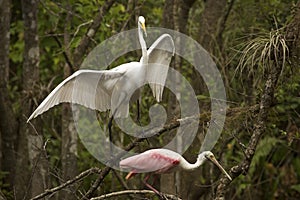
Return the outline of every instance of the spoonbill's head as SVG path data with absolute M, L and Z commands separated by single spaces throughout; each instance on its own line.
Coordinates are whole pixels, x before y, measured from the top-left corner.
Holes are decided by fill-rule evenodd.
M 201 158 L 207 160 L 208 160 L 215 164 L 228 178 L 229 180 L 233 180 L 232 179 L 230 176 L 225 170 L 219 163 L 212 152 L 208 151 L 205 151 L 199 154 L 200 160 Z

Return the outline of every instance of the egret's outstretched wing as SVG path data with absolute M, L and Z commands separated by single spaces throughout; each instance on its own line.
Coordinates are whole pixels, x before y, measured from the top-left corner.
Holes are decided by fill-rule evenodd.
M 111 92 L 112 88 L 119 79 L 125 72 L 120 71 L 113 71 L 105 70 L 101 71 L 91 70 L 79 70 L 67 78 L 58 85 L 44 100 L 32 114 L 29 118 L 28 121 L 37 116 L 48 110 L 52 107 L 60 103 L 65 102 L 76 103 L 84 106 L 89 108 L 101 111 L 105 111 L 110 108 Z
M 175 52 L 175 48 L 174 43 L 172 37 L 168 34 L 163 34 L 155 41 L 147 51 L 148 57 L 147 75 L 146 76 L 153 93 L 153 95 L 159 103 L 162 99 L 162 95 L 166 79 L 168 72 L 168 68 L 171 61 L 171 59 Z

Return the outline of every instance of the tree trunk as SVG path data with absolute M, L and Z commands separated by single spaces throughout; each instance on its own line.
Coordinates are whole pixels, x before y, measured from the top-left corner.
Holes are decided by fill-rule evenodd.
M 72 110 L 70 105 L 69 104 L 65 104 L 64 106 L 63 104 L 62 125 L 62 144 L 61 148 L 62 170 L 62 178 L 63 182 L 67 182 L 66 181 L 71 179 L 76 176 L 78 172 L 77 165 L 77 144 L 78 140 L 77 133 L 75 126 L 74 121 L 72 114 Z M 68 190 L 62 191 L 60 198 L 63 199 L 72 199 L 76 198 L 76 191 L 73 186 L 72 186 L 67 189 Z M 70 74 L 65 69 L 65 75 Z M 64 67 L 67 68 L 69 67 Z
M 169 29 L 173 29 L 174 28 L 173 9 L 174 0 L 166 0 L 165 3 L 163 13 L 163 17 L 162 26 Z
M 86 54 L 92 38 L 94 37 L 102 22 L 104 17 L 116 1 L 114 0 L 107 0 L 109 1 L 105 1 L 105 2 L 99 10 L 98 14 L 97 14 L 93 20 L 93 22 L 90 27 L 86 33 L 82 38 L 79 45 L 77 47 L 74 52 L 74 57 L 73 55 L 74 61 L 74 65 L 78 67 L 80 66 L 83 60 L 84 55 Z
M 273 103 L 275 99 L 274 95 L 276 91 L 276 87 L 283 68 L 282 63 L 278 64 L 274 63 L 274 66 L 271 67 L 265 85 L 264 91 L 260 101 L 260 107 L 258 115 L 256 120 L 253 126 L 253 133 L 251 136 L 249 143 L 245 152 L 245 157 L 243 161 L 237 165 L 232 167 L 230 170 L 233 178 L 237 177 L 243 173 L 243 174 L 247 173 L 251 164 L 253 156 L 254 156 L 258 142 L 265 132 L 267 120 L 269 119 L 269 109 Z M 286 29 L 286 39 L 289 49 L 291 58 L 294 59 L 295 65 L 297 67 L 299 66 L 300 56 L 299 46 L 300 34 L 300 1 L 298 1 L 295 14 L 291 22 Z M 216 200 L 224 200 L 227 188 L 230 182 L 226 178 L 221 178 L 220 183 L 217 188 Z M 278 58 L 279 60 L 284 58 Z
M 183 0 L 167 0 L 165 3 L 163 16 L 164 16 L 163 26 L 170 29 L 173 29 L 180 32 L 185 33 L 187 32 L 187 27 L 186 27 L 189 15 L 189 11 L 195 1 L 196 0 L 181 1 Z M 161 192 L 176 194 L 180 194 L 178 195 L 184 199 L 186 198 L 181 194 L 184 194 L 185 188 L 183 183 L 186 181 L 182 179 L 181 171 L 176 173 L 166 174 L 162 174 L 160 181 L 161 187 Z M 169 120 L 173 120 L 177 115 L 178 117 L 180 109 L 175 96 L 173 95 L 180 97 L 180 94 L 171 94 L 170 92 L 168 99 L 168 112 Z M 172 66 L 175 70 L 180 71 L 180 67 L 182 62 L 182 60 L 179 56 L 175 55 L 173 63 L 172 61 Z M 176 147 L 172 147 L 179 152 L 183 151 L 182 150 L 181 140 L 180 137 L 177 137 L 177 142 Z M 176 135 L 176 130 L 172 130 L 168 135 L 172 137 L 172 136 Z M 178 40 L 181 38 L 176 38 L 174 42 L 177 43 L 182 43 L 183 41 Z M 179 80 L 176 76 L 171 80 Z M 179 86 L 181 83 L 174 83 Z M 180 51 L 180 49 L 176 49 L 176 51 Z
M 200 17 L 200 24 L 198 28 L 198 38 L 196 38 L 200 45 L 207 51 L 211 54 L 213 54 L 219 51 L 215 50 L 218 48 L 217 45 L 216 39 L 219 34 L 218 30 L 220 29 L 220 22 L 225 11 L 226 5 L 227 0 L 207 0 L 204 5 L 204 9 Z M 193 84 L 193 85 L 198 86 L 194 88 L 197 95 L 198 94 L 205 94 L 206 92 L 206 86 L 203 82 L 200 74 L 196 73 L 195 72 L 192 76 Z M 217 55 L 213 55 L 217 57 L 219 56 Z
M 196 1 L 196 0 L 182 0 L 178 3 L 180 3 L 179 8 L 179 16 L 178 21 L 179 27 L 178 27 L 180 32 L 186 34 L 187 34 L 187 26 L 189 17 L 189 13 L 191 8 Z
M 74 71 L 78 69 L 86 53 L 91 40 L 95 35 L 101 24 L 104 16 L 110 9 L 115 2 L 116 1 L 110 0 L 105 2 L 103 6 L 100 8 L 98 13 L 93 20 L 93 22 L 89 28 L 86 33 L 82 38 L 79 44 L 72 54 L 69 48 L 70 39 L 70 31 L 72 15 L 70 11 L 72 7 L 69 1 L 65 4 L 68 11 L 65 23 L 64 32 L 64 40 L 65 54 L 68 58 L 67 62 L 64 68 L 64 79 L 71 75 Z M 61 152 L 62 162 L 62 177 L 63 181 L 66 181 L 77 175 L 77 146 L 78 138 L 76 129 L 74 121 L 74 116 L 70 105 L 64 103 L 62 114 L 62 148 Z M 67 191 L 60 192 L 60 198 L 67 199 L 72 199 L 76 198 L 75 193 L 76 191 L 74 187 L 69 187 Z M 73 63 L 68 62 L 72 60 Z
M 300 61 L 300 1 L 298 1 L 298 2 L 295 9 L 295 14 L 293 20 L 287 27 L 286 38 L 287 42 L 288 40 L 288 44 L 290 51 L 290 57 L 292 60 L 294 64 L 294 66 L 299 67 Z
M 174 0 L 166 0 L 165 3 L 164 7 L 163 16 L 162 26 L 169 29 L 174 29 L 174 12 L 176 12 L 175 7 L 176 1 Z M 163 192 L 169 193 L 176 194 L 175 179 L 174 173 L 170 173 L 172 174 L 162 174 L 160 178 L 160 191 Z M 170 121 L 175 114 L 177 105 L 176 107 L 176 98 L 172 94 L 171 91 L 168 95 L 168 108 L 167 106 L 168 119 L 166 120 Z M 165 140 L 170 140 L 173 134 L 174 134 L 174 130 L 164 137 Z M 173 68 L 174 66 L 174 61 L 170 64 Z
M 24 39 L 25 43 L 24 50 L 24 58 L 22 76 L 23 96 L 21 104 L 22 110 L 22 115 L 20 119 L 20 129 L 18 141 L 18 149 L 17 166 L 15 179 L 16 193 L 16 199 L 26 199 L 29 197 L 34 196 L 44 191 L 48 186 L 48 170 L 47 168 L 48 164 L 45 155 L 45 151 L 46 143 L 44 144 L 42 135 L 39 126 L 33 126 L 38 123 L 36 120 L 30 125 L 26 123 L 27 118 L 31 113 L 33 108 L 34 102 L 32 101 L 32 97 L 35 93 L 34 89 L 39 79 L 39 58 L 40 60 L 39 52 L 38 21 L 37 13 L 38 13 L 38 0 L 22 0 L 22 11 L 24 23 Z
M 4 178 L 4 182 L 11 184 L 9 185 L 11 190 L 14 182 L 15 167 L 16 159 L 15 155 L 16 151 L 15 143 L 17 136 L 17 123 L 16 118 L 13 111 L 11 99 L 9 97 L 9 92 L 8 88 L 9 82 L 9 59 L 10 31 L 11 4 L 10 0 L 0 1 L 0 58 L 0 114 L 0 136 L 1 140 L 0 149 L 0 170 L 10 173 Z
M 205 4 L 205 7 L 201 17 L 200 25 L 198 30 L 199 36 L 198 40 L 201 45 L 209 52 L 213 53 L 214 48 L 215 50 L 215 45 L 217 45 L 216 40 L 217 35 L 219 31 L 220 23 L 219 23 L 224 13 L 226 6 L 227 0 L 207 0 Z
M 71 107 L 69 104 L 63 104 L 62 107 L 63 110 L 62 115 L 62 143 L 61 147 L 62 169 L 62 178 L 63 182 L 71 179 L 76 176 L 78 171 L 77 166 L 77 142 L 78 140 Z M 69 48 L 70 38 L 70 30 L 72 18 L 72 7 L 69 1 L 66 1 L 65 5 L 68 12 L 66 14 L 64 30 L 64 41 L 65 53 L 69 60 L 72 60 L 71 53 Z M 61 191 L 60 196 L 61 199 L 71 200 L 76 198 L 76 191 L 74 186 L 71 186 L 66 189 L 68 190 Z M 64 78 L 66 78 L 72 74 L 73 69 L 70 63 L 66 63 L 64 67 Z

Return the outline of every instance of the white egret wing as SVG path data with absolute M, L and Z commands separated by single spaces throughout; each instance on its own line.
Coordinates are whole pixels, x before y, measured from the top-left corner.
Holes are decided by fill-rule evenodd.
M 105 70 L 100 71 L 92 70 L 78 70 L 59 84 L 43 101 L 31 115 L 28 120 L 28 121 L 43 113 L 51 108 L 56 105 L 63 102 L 76 103 L 84 106 L 88 108 L 97 110 L 101 111 L 105 111 L 110 108 L 111 94 L 113 87 L 119 79 L 125 72 L 121 72 Z
M 162 96 L 164 87 L 168 72 L 168 70 L 172 57 L 173 56 L 175 52 L 175 48 L 174 43 L 172 37 L 168 34 L 163 34 L 151 45 L 147 52 L 148 58 L 147 74 L 146 74 L 150 87 L 152 90 L 153 95 L 158 102 L 162 101 Z

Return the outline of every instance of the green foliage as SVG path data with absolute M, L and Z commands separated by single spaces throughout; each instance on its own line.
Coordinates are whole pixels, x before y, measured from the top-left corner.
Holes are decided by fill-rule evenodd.
M 258 103 L 264 87 L 265 75 L 274 64 L 283 64 L 284 68 L 276 93 L 276 101 L 271 109 L 266 133 L 259 143 L 248 174 L 235 179 L 230 188 L 233 199 L 275 199 L 276 194 L 279 199 L 286 199 L 300 192 L 300 161 L 299 157 L 300 121 L 300 67 L 293 67 L 288 61 L 289 53 L 282 28 L 288 23 L 291 18 L 290 10 L 296 1 L 284 0 L 269 0 L 265 1 L 249 0 L 236 0 L 227 20 L 220 44 L 215 41 L 217 50 L 222 52 L 218 55 L 213 55 L 222 72 L 226 86 L 229 107 L 236 110 L 228 115 L 226 123 L 226 129 L 214 151 L 224 153 L 223 162 L 227 169 L 241 162 L 244 158 L 243 149 L 239 142 L 247 145 L 252 133 L 253 123 L 256 119 L 256 113 L 249 108 Z M 63 53 L 68 51 L 72 55 L 94 18 L 105 1 L 71 0 L 69 7 L 66 2 L 42 0 L 39 7 L 40 75 L 40 83 L 37 87 L 37 95 L 33 94 L 36 104 L 40 102 L 51 90 L 63 80 L 64 68 L 66 61 Z M 116 2 L 104 17 L 104 21 L 101 25 L 88 50 L 113 35 L 125 30 L 136 28 L 136 16 L 140 14 L 145 16 L 147 20 L 147 26 L 160 26 L 163 20 L 163 10 L 165 1 L 134 1 L 136 5 L 129 5 L 128 1 L 122 0 Z M 16 99 L 13 105 L 15 113 L 21 116 L 20 109 L 20 100 L 22 84 L 22 68 L 24 45 L 24 36 L 20 2 L 14 1 L 10 33 L 11 37 L 10 52 L 10 99 Z M 55 108 L 42 118 L 44 140 L 48 140 L 46 148 L 50 166 L 51 182 L 53 186 L 60 184 L 61 146 L 61 111 Z M 198 39 L 199 31 L 203 31 L 199 25 L 205 6 L 205 1 L 196 1 L 191 10 L 187 26 L 188 32 L 194 39 Z M 80 172 L 94 166 L 101 168 L 105 166 L 94 158 L 79 141 L 78 150 L 78 171 Z M 145 126 L 150 122 L 149 113 L 149 108 L 156 103 L 148 87 L 143 92 L 140 123 Z M 101 193 L 123 189 L 115 176 L 110 174 L 101 186 Z M 183 60 L 180 66 L 180 73 L 186 77 L 189 82 L 193 84 L 195 72 L 187 61 Z M 140 150 L 152 147 L 162 147 L 170 136 L 176 133 L 171 133 L 165 137 L 154 138 L 156 142 L 139 145 Z M 130 52 L 117 60 L 109 67 L 114 67 L 122 63 L 137 60 L 140 52 Z M 195 94 L 201 105 L 206 104 L 207 108 L 201 107 L 201 112 L 209 112 L 209 105 L 210 101 L 208 92 Z M 98 175 L 87 177 L 78 187 L 78 193 L 87 191 Z M 0 182 L 1 192 L 10 197 L 13 193 L 3 181 L 6 176 L 6 172 L 0 172 Z M 124 146 L 132 141 L 132 137 L 116 134 L 115 139 L 121 141 Z M 165 89 L 163 102 L 159 103 L 167 109 L 171 91 Z M 100 113 L 101 122 L 100 127 L 105 129 L 108 118 L 107 113 Z M 81 121 L 81 126 L 90 130 L 92 126 L 99 129 L 99 124 L 91 124 L 87 121 Z M 137 109 L 136 105 L 131 105 L 130 110 L 132 117 L 137 124 L 136 115 Z M 68 12 L 72 14 L 70 24 L 66 24 L 66 19 Z M 205 132 L 201 127 L 206 125 L 200 124 L 199 135 Z M 237 141 L 227 129 L 232 131 L 240 141 Z M 198 89 L 206 90 L 197 85 L 192 86 Z M 69 36 L 69 41 L 64 41 L 65 35 Z M 119 133 L 119 129 L 114 127 L 113 131 Z M 92 139 L 96 140 L 97 136 L 89 135 Z M 208 181 L 202 178 L 201 182 L 204 184 Z M 284 62 L 278 60 L 282 55 Z M 235 75 L 239 72 L 239 80 Z M 136 183 L 135 187 L 142 187 Z M 227 145 L 223 146 L 226 141 Z
M 18 63 L 18 64 L 22 63 L 23 59 L 24 42 L 23 27 L 23 22 L 21 21 L 16 21 L 11 24 L 10 34 L 13 41 L 12 45 L 10 47 L 10 59 L 11 59 L 13 63 Z
M 298 185 L 293 185 L 292 184 L 291 189 L 295 190 L 300 193 L 300 184 L 296 184 Z
M 289 50 L 288 51 L 287 41 L 285 40 L 283 30 L 276 30 L 258 36 L 246 43 L 241 53 L 242 53 L 239 64 L 236 69 L 241 75 L 245 70 L 250 74 L 254 73 L 254 77 L 255 76 L 261 79 L 259 76 L 263 76 L 266 72 L 264 71 L 270 72 L 270 68 L 274 67 L 274 65 L 279 65 L 284 67 L 285 65 Z M 247 71 L 244 67 L 248 67 Z
M 9 184 L 4 181 L 7 177 L 9 173 L 4 171 L 0 171 L 0 193 L 4 195 L 7 198 L 13 198 L 13 191 L 10 191 L 9 186 Z
M 253 157 L 249 171 L 249 175 L 252 177 L 257 168 L 261 163 L 261 162 L 265 160 L 266 158 L 271 152 L 277 144 L 282 142 L 281 140 L 274 137 L 266 136 L 265 138 L 261 139 L 257 147 L 254 157 Z

